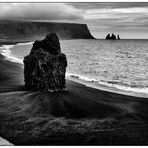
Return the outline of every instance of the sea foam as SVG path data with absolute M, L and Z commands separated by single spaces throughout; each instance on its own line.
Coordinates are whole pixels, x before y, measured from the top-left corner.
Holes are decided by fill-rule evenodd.
M 11 60 L 9 61 L 19 63 L 23 64 L 23 60 L 20 59 L 12 55 L 11 50 L 10 49 L 15 46 L 13 45 L 4 45 L 0 48 L 2 49 L 1 52 L 2 50 L 1 54 L 5 57 L 6 60 Z
M 10 60 L 12 62 L 23 64 L 23 59 L 21 59 L 12 54 L 11 48 L 12 48 L 18 45 L 23 45 L 21 46 L 25 45 L 29 45 L 33 43 L 34 42 L 30 42 L 26 43 L 19 43 L 15 45 L 3 45 L 0 47 L 1 51 L 1 53 L 5 58 L 6 60 Z
M 77 75 L 79 74 L 66 73 L 66 77 L 68 78 L 72 78 L 72 80 L 77 80 L 75 79 L 84 81 L 89 82 L 90 82 L 90 83 L 83 83 L 89 87 L 91 82 L 92 84 L 93 83 L 95 84 L 90 86 L 96 88 L 98 88 L 97 85 L 102 85 L 107 86 L 111 88 L 116 88 L 120 90 L 132 92 L 143 93 L 148 94 L 148 88 L 146 87 L 141 88 L 129 86 L 126 86 L 112 83 L 105 81 L 107 82 L 100 80 L 99 80 L 92 78 L 88 78 L 87 76 Z

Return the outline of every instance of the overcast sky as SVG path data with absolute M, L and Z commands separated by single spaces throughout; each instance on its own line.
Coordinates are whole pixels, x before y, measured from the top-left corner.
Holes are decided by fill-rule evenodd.
M 93 35 L 97 38 L 103 38 L 105 37 L 107 33 L 111 33 L 120 34 L 121 39 L 122 38 L 147 38 L 148 40 L 148 3 L 129 3 L 125 2 L 127 3 L 0 3 L 0 19 L 2 20 L 6 19 L 7 20 L 39 20 L 67 22 L 85 23 L 89 26 L 88 27 L 92 34 Z

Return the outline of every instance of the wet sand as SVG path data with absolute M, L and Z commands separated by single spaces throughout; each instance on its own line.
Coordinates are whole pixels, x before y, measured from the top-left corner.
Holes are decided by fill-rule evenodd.
M 26 91 L 24 87 L 23 73 L 23 69 L 21 65 L 5 60 L 0 54 L 0 135 L 15 145 L 148 145 L 148 98 L 134 97 L 106 91 L 98 90 L 76 82 L 68 80 L 66 81 L 67 87 L 67 91 L 52 93 L 46 93 Z

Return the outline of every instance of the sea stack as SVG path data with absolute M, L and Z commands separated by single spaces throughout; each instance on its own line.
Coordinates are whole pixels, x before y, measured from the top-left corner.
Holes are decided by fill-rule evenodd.
M 116 40 L 116 36 L 112 33 L 111 40 Z
M 59 40 L 58 36 L 54 33 L 49 33 L 43 40 L 39 41 L 35 41 L 31 50 L 30 54 L 25 57 L 24 58 L 24 76 L 25 86 L 27 90 L 38 90 L 44 92 L 48 92 L 60 91 L 66 88 L 65 80 L 65 76 L 67 64 L 67 59 L 65 54 L 61 53 L 60 43 Z
M 109 33 L 106 37 L 106 41 L 107 40 L 111 38 Z
M 111 36 L 110 35 L 110 34 L 107 35 L 105 39 L 108 40 L 117 40 L 115 39 L 120 40 L 120 38 L 118 34 L 116 39 L 116 37 L 113 32 Z

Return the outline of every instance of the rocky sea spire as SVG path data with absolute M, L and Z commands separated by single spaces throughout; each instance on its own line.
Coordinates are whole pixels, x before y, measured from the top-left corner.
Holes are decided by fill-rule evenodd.
M 110 39 L 110 35 L 109 33 L 106 37 L 106 39 Z
M 116 40 L 116 36 L 112 33 L 111 38 L 111 40 Z
M 116 40 L 117 39 L 120 40 L 120 38 L 118 34 L 116 39 L 116 35 L 115 36 L 113 32 L 111 36 L 110 35 L 110 34 L 107 35 L 105 39 L 108 40 Z
M 65 54 L 61 53 L 60 43 L 58 37 L 55 33 L 49 33 L 43 40 L 39 41 L 35 41 L 33 44 L 33 46 L 29 55 L 25 57 L 24 58 L 24 76 L 25 86 L 27 90 L 33 90 L 48 91 L 52 92 L 54 91 L 58 91 L 62 90 L 66 88 L 65 81 L 65 76 L 67 64 L 67 60 Z

